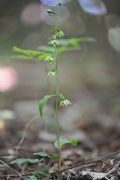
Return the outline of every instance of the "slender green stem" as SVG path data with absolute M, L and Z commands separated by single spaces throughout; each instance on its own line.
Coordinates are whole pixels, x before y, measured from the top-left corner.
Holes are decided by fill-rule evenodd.
M 60 139 L 60 129 L 59 114 L 59 96 L 58 98 L 59 90 L 59 75 L 58 60 L 58 54 L 57 45 L 56 45 L 55 49 L 55 53 L 56 59 L 55 57 L 56 61 L 55 59 L 56 72 L 56 76 L 57 74 L 56 79 L 56 96 L 57 94 L 56 99 L 56 127 L 57 135 L 58 149 L 58 153 L 59 157 L 58 166 L 59 173 L 58 177 L 59 175 L 59 180 L 62 180 L 61 171 L 61 159 L 62 161 L 61 154 Z M 57 23 L 56 27 L 58 27 L 58 21 L 59 23 L 58 19 L 59 21 L 59 17 L 56 13 L 57 19 Z
M 61 154 L 60 141 L 59 143 L 60 137 L 60 129 L 59 114 L 59 100 L 57 95 L 56 97 L 56 123 L 57 137 L 58 147 L 59 151 L 58 149 L 59 160 L 58 165 L 59 171 L 61 171 Z M 55 62 L 56 64 L 56 75 L 57 73 L 56 82 L 56 94 L 59 94 L 59 77 L 58 73 L 59 75 L 58 65 L 58 61 L 57 58 Z M 56 48 L 56 58 L 58 54 L 57 51 L 57 46 Z

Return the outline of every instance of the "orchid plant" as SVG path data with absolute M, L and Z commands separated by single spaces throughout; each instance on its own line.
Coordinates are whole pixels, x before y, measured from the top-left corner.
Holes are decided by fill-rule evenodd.
M 55 88 L 54 92 L 52 94 L 48 94 L 39 100 L 38 104 L 40 115 L 42 118 L 44 115 L 44 109 L 48 101 L 53 98 L 55 99 L 56 109 L 56 113 L 55 111 L 56 117 L 56 132 L 57 130 L 56 137 L 56 141 L 54 142 L 54 146 L 55 146 L 58 152 L 57 158 L 58 164 L 58 169 L 60 173 L 61 171 L 61 159 L 62 161 L 61 154 L 61 150 L 63 146 L 63 145 L 68 144 L 75 146 L 77 145 L 77 141 L 74 139 L 69 140 L 61 136 L 60 128 L 59 115 L 59 108 L 61 107 L 65 107 L 71 104 L 71 102 L 60 92 L 59 87 L 60 86 L 59 79 L 59 65 L 60 57 L 61 53 L 68 52 L 66 51 L 78 50 L 82 41 L 93 41 L 93 39 L 91 38 L 74 38 L 66 39 L 64 38 L 65 34 L 64 33 L 58 25 L 57 26 L 53 28 L 52 32 L 52 36 L 51 36 L 47 46 L 41 46 L 40 45 L 39 50 L 33 51 L 35 50 L 27 50 L 16 47 L 13 48 L 14 56 L 14 58 L 21 59 L 43 61 L 46 63 L 50 64 L 50 68 L 51 66 L 53 67 L 49 70 L 48 75 L 50 77 L 55 78 L 56 85 Z M 50 9 L 48 9 L 47 12 L 50 16 L 57 16 L 57 12 Z M 58 2 L 57 6 L 61 6 L 63 4 L 59 3 Z

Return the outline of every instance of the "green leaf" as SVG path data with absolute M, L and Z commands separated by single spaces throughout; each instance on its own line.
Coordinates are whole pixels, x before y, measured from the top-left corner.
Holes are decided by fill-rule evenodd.
M 79 50 L 80 49 L 80 47 L 63 47 L 62 46 L 57 48 L 58 53 L 63 53 L 68 51 L 72 51 L 72 50 Z M 50 47 L 51 48 L 51 50 L 49 49 L 49 53 L 51 51 L 51 54 L 49 54 L 49 55 L 53 56 L 53 54 L 52 53 L 55 53 L 55 51 L 54 51 L 54 47 L 50 47 L 49 45 L 48 47 Z M 48 52 L 48 49 L 46 48 L 46 50 L 45 49 L 43 50 L 44 52 Z M 47 46 L 46 46 L 47 47 Z M 41 50 L 42 50 L 42 49 Z
M 36 60 L 40 61 L 44 61 L 48 56 L 52 56 L 52 53 L 43 52 L 43 53 L 37 56 L 36 59 Z
M 35 174 L 36 174 L 36 175 L 39 179 L 44 177 L 48 177 L 49 175 L 49 171 L 48 167 L 44 166 L 41 167 L 37 170 Z
M 15 47 L 13 47 L 12 51 L 17 53 L 21 53 L 27 56 L 35 56 L 41 54 L 41 52 L 32 50 L 26 50 L 21 48 Z
M 70 145 L 75 146 L 77 146 L 77 140 L 75 139 L 71 139 L 70 141 Z
M 33 60 L 33 57 L 24 55 L 12 55 L 13 60 L 14 59 L 27 60 Z
M 32 176 L 27 176 L 22 179 L 26 180 L 38 180 L 37 177 L 36 178 L 33 174 Z
M 80 40 L 77 38 L 72 38 L 68 39 L 63 39 L 59 40 L 59 42 L 60 46 L 65 47 L 69 46 L 72 47 L 76 47 L 80 46 Z
M 59 45 L 63 47 L 69 47 L 76 48 L 80 47 L 82 41 L 83 42 L 95 42 L 95 39 L 90 37 L 83 37 L 81 38 L 76 38 L 64 39 L 60 39 L 59 41 Z
M 59 161 L 60 160 L 60 156 L 58 155 L 56 155 L 51 158 L 55 161 Z
M 55 53 L 55 48 L 54 47 L 46 46 L 40 46 L 39 45 L 38 50 L 48 52 Z
M 77 141 L 75 139 L 69 140 L 65 138 L 60 137 L 58 142 L 58 140 L 55 141 L 54 145 L 57 149 L 61 149 L 63 145 L 68 144 L 73 145 L 71 146 L 76 146 L 77 145 Z
M 55 54 L 55 47 L 45 46 L 40 46 L 39 45 L 38 50 L 46 52 L 50 52 L 51 54 L 52 56 L 54 52 Z M 57 47 L 58 53 L 62 53 L 68 51 L 74 50 L 77 48 L 67 47 L 58 47 L 58 49 Z
M 60 137 L 58 141 L 57 139 L 54 144 L 57 149 L 61 149 L 63 145 L 68 144 L 70 141 L 68 139 Z
M 55 58 L 51 56 L 46 56 L 48 57 L 44 60 L 47 61 L 49 62 L 47 63 L 51 63 L 50 64 L 54 62 Z
M 39 157 L 40 158 L 51 158 L 51 156 L 45 152 L 37 152 L 32 155 Z
M 57 94 L 57 95 L 60 101 L 64 101 L 65 99 L 64 95 L 63 95 L 60 93 Z
M 57 48 L 58 53 L 63 53 L 68 51 L 77 50 L 81 48 L 73 47 L 61 47 L 63 46 Z
M 39 160 L 37 159 L 29 159 L 19 158 L 21 159 L 17 159 L 10 162 L 10 164 L 15 164 L 19 165 L 26 164 L 34 164 L 39 162 Z
M 17 53 L 11 57 L 15 58 L 13 59 L 18 59 L 33 60 L 43 61 L 49 56 L 53 56 L 53 52 L 45 52 L 41 50 L 42 51 L 37 50 L 39 51 L 27 50 L 16 47 L 13 47 L 13 52 Z
M 41 118 L 43 115 L 43 111 L 45 106 L 49 99 L 53 97 L 54 96 L 56 95 L 45 95 L 39 102 L 39 110 Z
M 1 172 L 6 170 L 6 166 L 2 164 L 0 164 L 0 172 Z

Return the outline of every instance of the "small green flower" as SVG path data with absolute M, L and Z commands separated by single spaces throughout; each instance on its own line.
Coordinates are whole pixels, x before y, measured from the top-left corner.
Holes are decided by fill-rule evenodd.
M 57 38 L 61 38 L 64 37 L 64 34 L 61 30 L 59 31 L 55 34 L 57 37 Z
M 54 60 L 54 58 L 50 56 L 47 56 L 45 60 L 46 61 L 48 61 L 48 63 L 52 63 Z
M 72 104 L 71 103 L 69 100 L 66 99 L 60 102 L 60 107 L 65 107 Z
M 52 45 L 54 47 L 59 46 L 59 44 L 60 44 L 58 40 L 52 40 L 50 41 L 49 41 L 48 45 Z
M 64 32 L 59 28 L 55 28 L 54 31 L 53 39 L 55 37 L 57 39 L 65 37 L 64 36 Z
M 54 40 L 56 40 L 56 35 L 53 35 L 52 38 Z
M 57 75 L 55 71 L 49 71 L 48 74 L 49 77 L 55 77 Z

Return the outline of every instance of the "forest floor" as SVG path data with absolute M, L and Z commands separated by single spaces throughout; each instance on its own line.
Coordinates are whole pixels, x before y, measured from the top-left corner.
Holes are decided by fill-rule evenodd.
M 77 138 L 78 144 L 75 148 L 68 145 L 65 145 L 62 150 L 62 168 L 61 172 L 63 180 L 116 180 L 120 179 L 120 131 L 116 128 L 104 127 L 96 123 L 92 123 L 80 129 L 80 130 L 74 133 Z M 3 127 L 1 124 L 0 135 L 0 180 L 28 180 L 51 179 L 56 180 L 61 178 L 57 176 L 57 163 L 50 158 L 46 156 L 37 158 L 38 162 L 32 153 L 44 151 L 49 154 L 53 155 L 57 154 L 55 147 L 54 149 L 53 141 L 55 135 L 47 132 L 48 131 L 43 131 L 43 135 L 39 138 L 39 131 L 33 123 L 27 130 L 23 131 L 24 126 L 18 124 L 18 122 L 13 122 L 11 125 Z M 24 162 L 10 163 L 17 159 L 17 160 L 21 159 L 26 161 Z

